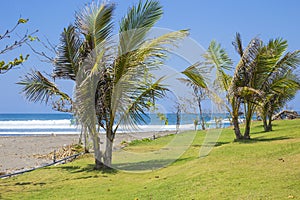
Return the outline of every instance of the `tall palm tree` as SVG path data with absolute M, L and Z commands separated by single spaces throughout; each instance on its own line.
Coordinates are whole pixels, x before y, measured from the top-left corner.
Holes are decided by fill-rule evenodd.
M 121 21 L 119 25 L 119 34 L 116 40 L 112 35 L 113 25 L 113 12 L 116 5 L 108 3 L 97 4 L 93 3 L 77 13 L 75 23 L 64 29 L 61 38 L 61 45 L 58 49 L 58 54 L 54 64 L 53 78 L 71 79 L 76 82 L 73 104 L 73 111 L 85 130 L 87 129 L 93 141 L 96 169 L 111 166 L 112 158 L 112 146 L 117 131 L 120 126 L 130 128 L 144 121 L 145 111 L 151 107 L 155 99 L 163 97 L 168 89 L 161 82 L 163 78 L 156 79 L 152 74 L 152 70 L 159 68 L 165 61 L 168 52 L 178 41 L 188 35 L 188 31 L 184 30 L 171 32 L 155 38 L 149 38 L 149 34 L 152 27 L 163 16 L 162 8 L 158 1 L 148 1 L 144 3 L 140 1 L 137 5 L 130 8 L 127 14 Z M 24 85 L 23 92 L 29 101 L 47 101 L 55 96 L 62 100 L 71 99 L 64 93 L 60 92 L 54 84 L 45 84 L 51 82 L 43 76 L 37 79 L 35 75 L 42 73 L 34 72 L 19 82 Z M 105 152 L 100 151 L 99 127 L 106 131 L 106 145 Z

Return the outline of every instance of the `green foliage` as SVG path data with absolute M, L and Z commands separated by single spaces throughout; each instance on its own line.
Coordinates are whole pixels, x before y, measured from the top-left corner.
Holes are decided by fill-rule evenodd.
M 264 119 L 268 116 L 271 124 L 271 118 L 275 111 L 281 108 L 285 103 L 293 98 L 299 89 L 299 79 L 292 74 L 296 68 L 300 63 L 300 54 L 298 50 L 284 54 L 288 46 L 287 41 L 281 38 L 271 39 L 266 45 L 258 38 L 253 38 L 244 50 L 241 37 L 237 32 L 233 45 L 240 56 L 240 59 L 236 66 L 232 77 L 224 72 L 230 70 L 232 63 L 225 51 L 221 46 L 214 41 L 212 41 L 207 51 L 203 56 L 205 60 L 203 65 L 217 70 L 217 78 L 214 84 L 215 88 L 223 90 L 226 94 L 227 102 L 223 101 L 218 93 L 210 92 L 213 100 L 217 103 L 225 107 L 235 121 L 237 120 L 240 107 L 243 103 L 246 117 L 246 129 L 243 137 L 239 130 L 238 123 L 234 123 L 234 128 L 237 139 L 242 137 L 250 139 L 250 125 L 254 111 L 258 110 Z
M 29 55 L 28 53 L 25 57 L 25 59 L 22 54 L 18 57 L 20 58 L 16 58 L 12 61 L 8 61 L 10 62 L 6 64 L 5 61 L 1 60 L 3 61 L 0 61 L 0 74 L 1 72 L 2 71 L 7 71 L 12 68 L 21 64 L 27 60 L 29 56 Z
M 130 146 L 133 146 L 141 144 L 147 143 L 151 141 L 151 139 L 147 138 L 145 138 L 141 140 L 134 140 L 129 143 Z
M 7 42 L 10 44 L 5 44 L 3 49 L 0 49 L 0 55 L 5 54 L 15 49 L 20 47 L 27 42 L 31 42 L 37 39 L 37 37 L 32 36 L 38 31 L 36 31 L 29 34 L 27 32 L 23 35 L 19 36 L 19 38 L 12 42 Z M 28 59 L 29 55 L 28 53 L 24 58 L 22 54 L 18 57 L 17 57 L 10 61 L 0 60 L 0 74 L 6 73 L 7 72 L 13 68 L 22 64 Z M 17 23 L 13 28 L 6 30 L 4 34 L 0 35 L 0 42 L 1 40 L 5 42 L 5 39 L 12 39 L 12 33 L 16 31 L 16 30 L 20 24 L 25 24 L 29 21 L 26 19 L 20 18 Z
M 20 18 L 18 21 L 19 24 L 23 24 L 28 22 L 29 20 L 30 19 L 26 19 Z
M 59 96 L 64 99 L 71 100 L 69 96 L 66 94 L 60 91 L 55 84 L 50 81 L 38 71 L 32 71 L 32 72 L 25 75 L 23 79 L 18 82 L 18 84 L 25 86 L 24 87 L 22 91 L 25 95 L 25 96 L 29 101 L 38 102 L 38 101 L 48 103 L 49 99 L 53 96 Z
M 24 86 L 23 93 L 29 101 L 38 101 L 47 102 L 54 97 L 69 101 L 73 104 L 74 112 L 79 122 L 93 137 L 95 155 L 100 163 L 101 161 L 100 155 L 104 155 L 100 151 L 98 139 L 97 125 L 105 129 L 107 138 L 113 142 L 118 126 L 123 125 L 129 129 L 144 121 L 145 112 L 153 106 L 158 98 L 163 98 L 168 90 L 166 86 L 162 84 L 164 77 L 156 78 L 151 74 L 151 70 L 157 69 L 165 62 L 168 53 L 177 43 L 188 35 L 187 29 L 168 33 L 156 38 L 149 38 L 148 32 L 162 16 L 162 7 L 158 1 L 141 1 L 136 5 L 132 6 L 119 24 L 119 34 L 118 41 L 112 41 L 114 4 L 106 2 L 98 3 L 93 2 L 75 14 L 75 22 L 64 29 L 60 39 L 61 43 L 59 47 L 57 56 L 54 60 L 53 78 L 60 78 L 74 80 L 76 85 L 74 94 L 75 102 L 67 95 L 59 90 L 57 86 L 37 71 L 27 75 L 18 83 Z M 107 156 L 110 149 L 106 149 L 105 156 Z

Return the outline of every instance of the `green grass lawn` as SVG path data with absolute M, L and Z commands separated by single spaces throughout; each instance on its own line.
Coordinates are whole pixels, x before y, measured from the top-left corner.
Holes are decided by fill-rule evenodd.
M 85 155 L 71 163 L 42 169 L 11 178 L 0 180 L 0 199 L 119 199 L 160 199 L 262 199 L 300 199 L 300 120 L 293 120 L 289 121 L 274 121 L 274 131 L 267 133 L 262 132 L 261 122 L 255 123 L 252 128 L 252 140 L 248 142 L 233 142 L 234 138 L 232 128 L 224 129 L 215 147 L 206 157 L 199 158 L 199 151 L 207 132 L 199 131 L 192 144 L 180 158 L 168 166 L 161 169 L 143 173 L 130 173 L 116 170 L 106 171 L 93 171 L 93 156 Z M 141 141 L 127 147 L 125 151 L 136 152 L 150 152 L 160 149 L 173 140 L 175 136 L 169 136 L 152 141 Z

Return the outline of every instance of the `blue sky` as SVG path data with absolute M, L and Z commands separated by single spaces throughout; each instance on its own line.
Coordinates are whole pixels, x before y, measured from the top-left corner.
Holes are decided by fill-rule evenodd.
M 164 10 L 164 14 L 162 18 L 155 26 L 174 30 L 183 29 L 190 29 L 190 37 L 206 48 L 212 39 L 219 41 L 236 63 L 238 58 L 231 44 L 231 43 L 236 32 L 240 32 L 245 44 L 253 37 L 258 36 L 265 41 L 271 38 L 281 37 L 288 40 L 289 44 L 289 52 L 300 48 L 300 37 L 299 39 L 300 28 L 299 24 L 300 20 L 299 10 L 300 6 L 300 1 L 294 0 L 285 1 L 273 0 L 266 0 L 238 1 L 230 0 L 226 1 L 202 0 L 191 0 L 181 1 L 161 0 Z M 19 34 L 27 30 L 32 31 L 39 28 L 38 36 L 43 39 L 45 35 L 52 43 L 57 44 L 59 40 L 59 36 L 64 27 L 73 22 L 74 18 L 74 12 L 82 7 L 90 1 L 72 0 L 63 0 L 41 1 L 29 0 L 25 1 L 13 0 L 1 2 L 0 23 L 0 34 L 4 32 L 8 28 L 13 26 L 20 16 L 31 19 L 28 24 L 17 30 Z M 38 103 L 28 103 L 20 94 L 20 87 L 15 84 L 19 78 L 32 68 L 51 73 L 51 65 L 40 62 L 36 55 L 31 55 L 28 61 L 18 69 L 13 70 L 6 74 L 0 76 L 0 89 L 1 93 L 0 104 L 0 113 L 46 113 L 53 112 L 50 106 L 46 106 Z M 118 23 L 121 18 L 127 11 L 129 6 L 133 5 L 138 0 L 116 0 L 117 8 L 115 14 L 115 21 Z M 20 53 L 26 54 L 30 52 L 28 48 L 24 47 L 10 54 L 0 57 L 0 59 L 8 59 Z M 300 93 L 290 104 L 293 109 L 300 110 Z M 72 85 L 70 82 L 64 82 L 64 90 L 71 91 Z M 0 42 L 1 49 L 5 43 Z

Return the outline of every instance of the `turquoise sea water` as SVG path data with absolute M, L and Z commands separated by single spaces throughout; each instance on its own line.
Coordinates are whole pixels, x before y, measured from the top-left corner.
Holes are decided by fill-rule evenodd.
M 15 135 L 30 135 L 53 134 L 76 134 L 80 132 L 77 126 L 75 125 L 73 116 L 70 114 L 0 114 L 0 136 Z M 140 128 L 141 131 L 146 130 L 155 130 L 159 128 L 166 130 L 174 130 L 176 126 L 176 114 L 172 113 L 165 114 L 168 122 L 164 120 L 160 120 L 157 114 L 150 114 L 145 117 L 146 121 L 146 124 L 142 124 Z M 204 114 L 205 121 L 208 128 L 213 128 L 215 125 L 215 119 L 222 120 L 222 127 L 230 126 L 228 119 L 228 114 L 213 113 L 215 114 Z M 193 128 L 194 120 L 199 118 L 197 114 L 180 114 L 180 124 L 184 126 L 189 128 Z M 122 128 L 119 129 L 122 131 Z

